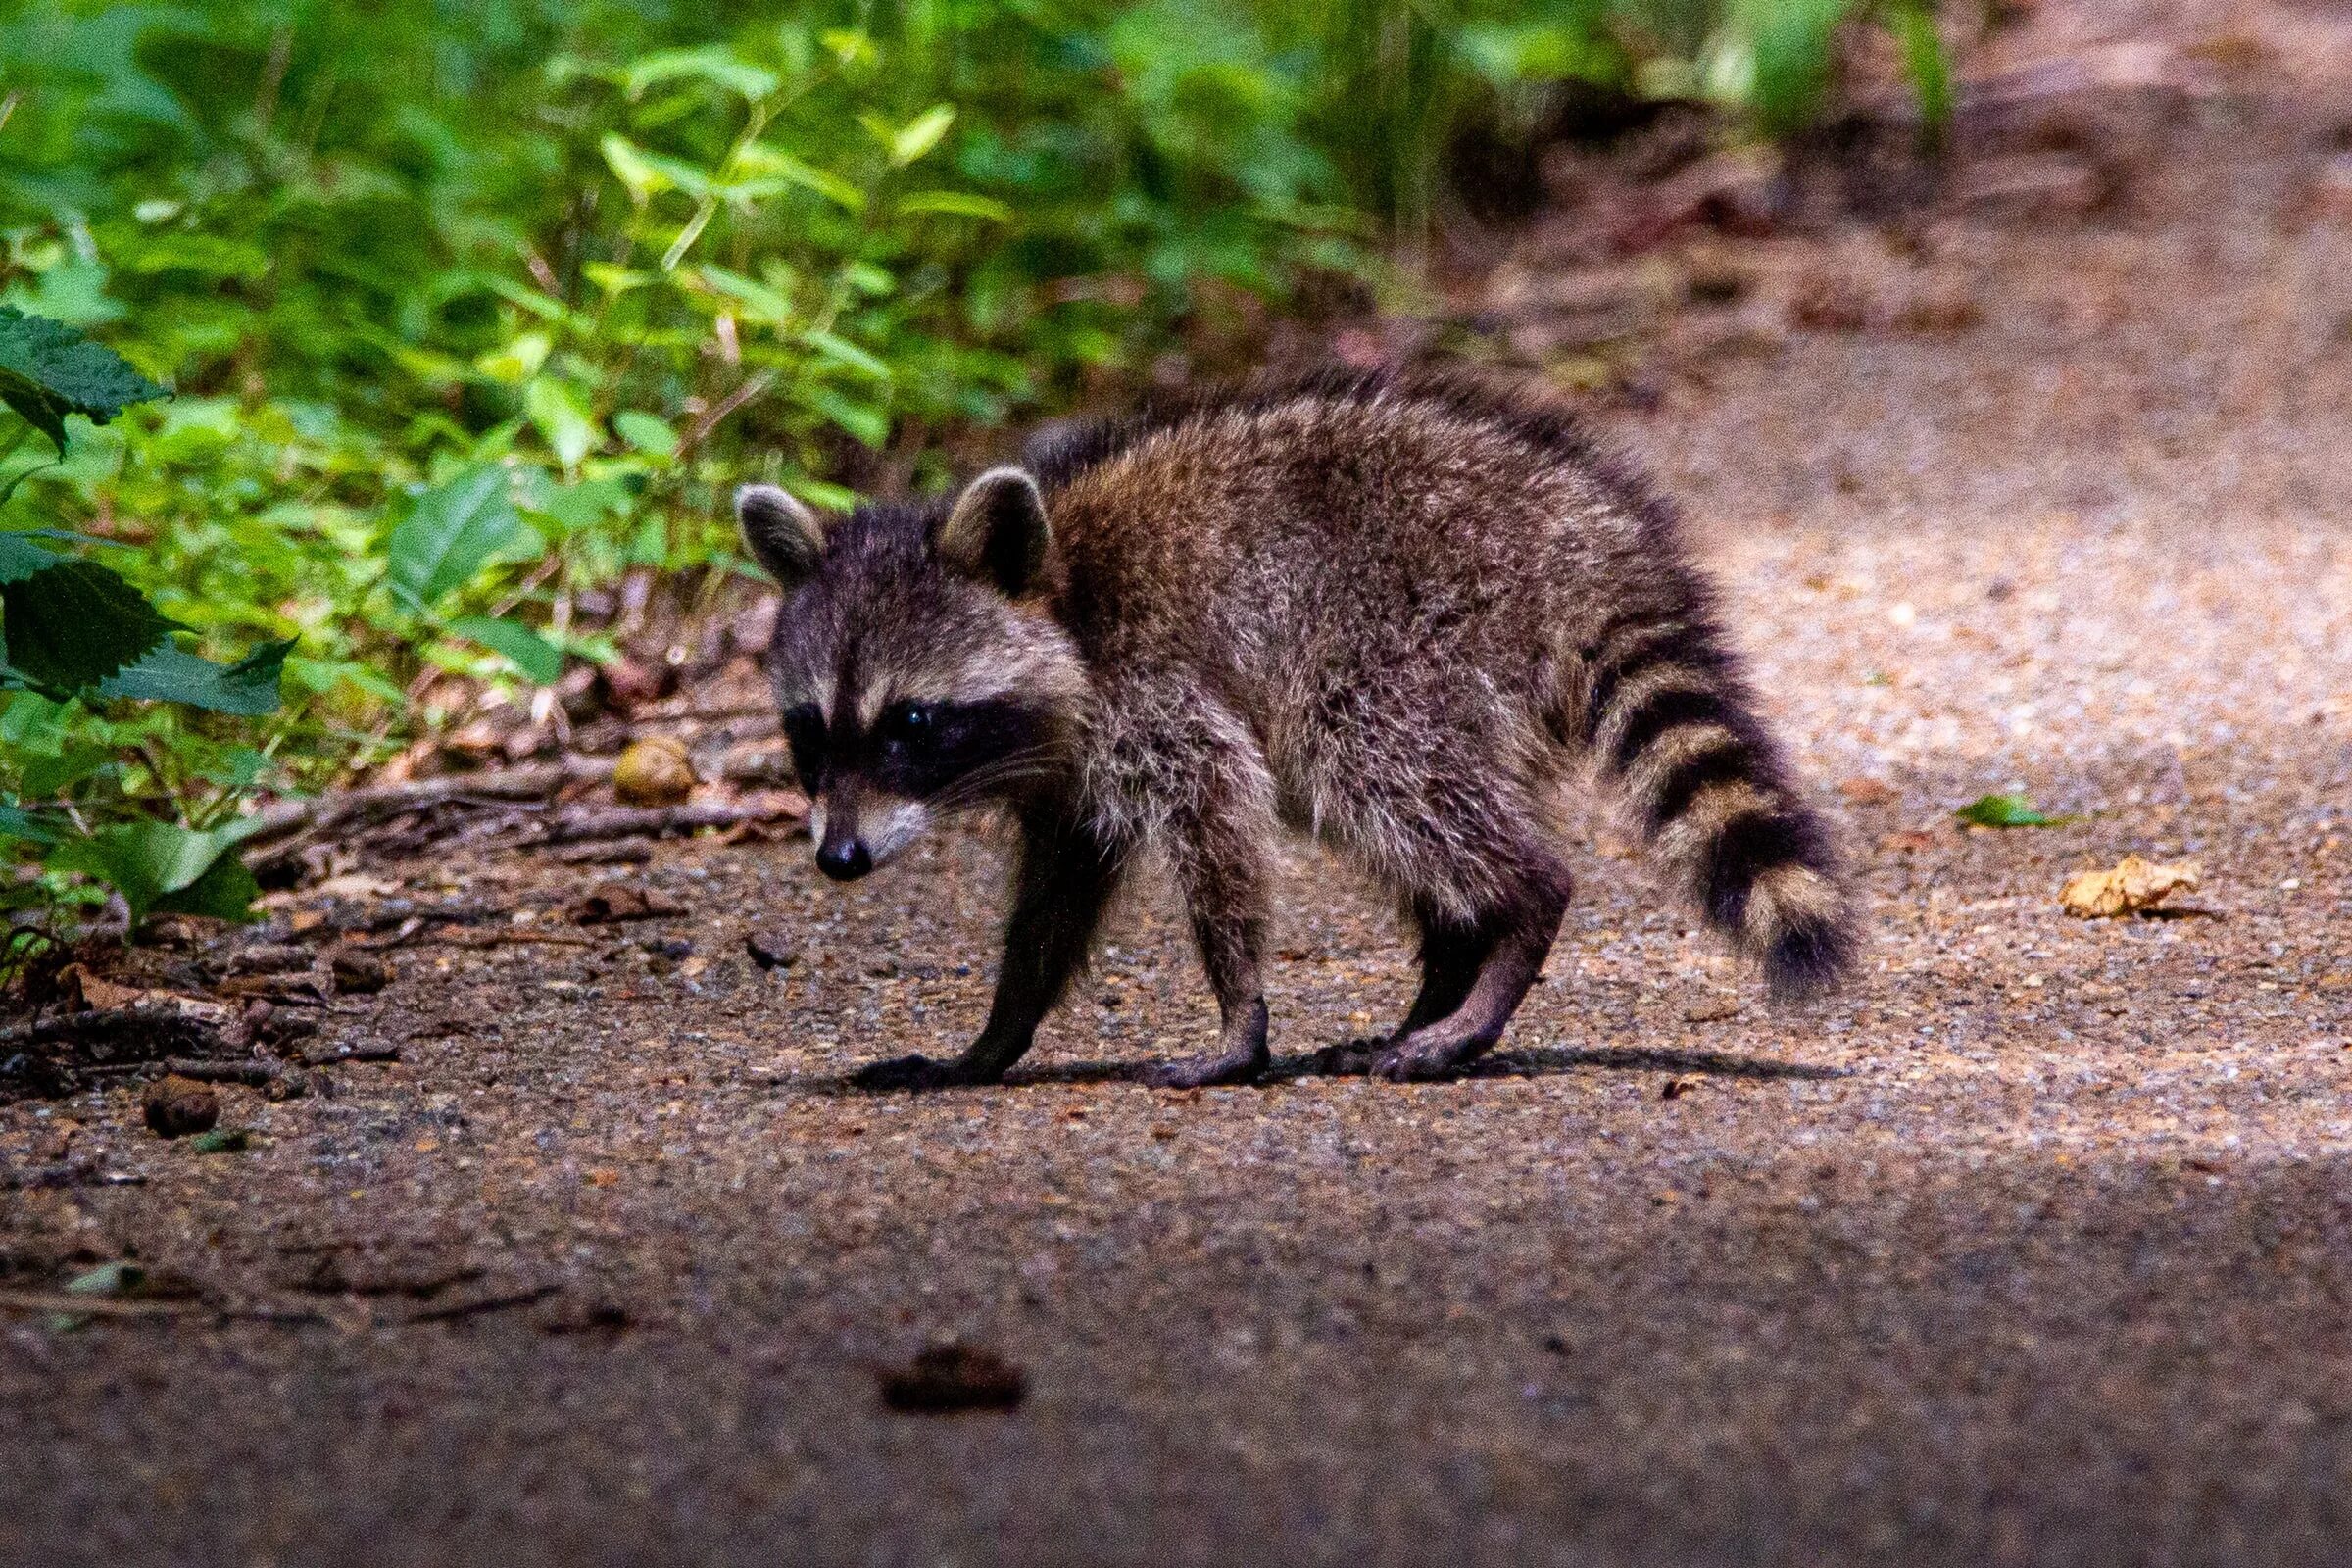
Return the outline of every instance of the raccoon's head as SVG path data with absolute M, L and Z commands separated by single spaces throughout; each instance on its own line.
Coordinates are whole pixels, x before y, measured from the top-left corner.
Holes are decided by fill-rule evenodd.
M 1072 737 L 1089 685 L 1078 652 L 1043 602 L 1059 572 L 1042 495 L 1026 471 L 1000 467 L 976 479 L 951 505 L 870 506 L 827 522 L 774 485 L 746 485 L 736 495 L 737 515 L 750 550 L 785 591 L 767 664 L 797 771 L 811 803 L 818 865 L 830 878 L 850 881 L 887 862 L 947 810 L 1066 788 Z

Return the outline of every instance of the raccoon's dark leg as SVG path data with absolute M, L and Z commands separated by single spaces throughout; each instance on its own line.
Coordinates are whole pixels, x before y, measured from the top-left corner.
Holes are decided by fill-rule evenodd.
M 1021 821 L 1022 842 L 1004 946 L 990 1014 L 980 1034 L 961 1055 L 948 1062 L 916 1054 L 874 1063 L 857 1073 L 852 1081 L 861 1088 L 911 1090 L 997 1082 L 1030 1049 L 1037 1026 L 1062 996 L 1071 978 L 1085 966 L 1095 931 L 1124 868 L 1121 854 L 1085 828 L 1061 817 Z
M 1223 788 L 1224 780 L 1213 780 L 1200 813 L 1175 825 L 1169 857 L 1190 909 L 1195 937 L 1221 1016 L 1217 1046 L 1207 1054 L 1161 1064 L 1148 1072 L 1146 1081 L 1157 1087 L 1183 1088 L 1253 1082 L 1269 1066 L 1268 1016 L 1262 991 L 1262 954 L 1270 898 L 1270 814 L 1254 805 L 1258 791 Z
M 1459 931 L 1459 956 L 1478 954 L 1475 972 L 1457 1005 L 1443 1017 L 1416 1025 L 1410 1020 L 1391 1047 L 1374 1059 L 1371 1071 L 1377 1076 L 1398 1081 L 1448 1076 L 1494 1047 L 1540 974 L 1565 915 L 1568 883 L 1565 876 L 1545 866 L 1532 870 L 1514 896 L 1499 902 Z
M 1494 947 L 1496 936 L 1492 930 L 1454 920 L 1437 911 L 1423 911 L 1414 916 L 1421 933 L 1419 956 L 1422 982 L 1404 1019 L 1389 1034 L 1356 1038 L 1324 1049 L 1317 1054 L 1317 1069 L 1330 1074 L 1365 1073 L 1382 1054 L 1407 1035 L 1453 1013 L 1463 1003 Z

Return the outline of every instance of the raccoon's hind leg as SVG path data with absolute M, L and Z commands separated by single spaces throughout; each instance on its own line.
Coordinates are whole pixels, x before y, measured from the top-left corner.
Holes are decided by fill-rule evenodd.
M 1466 999 L 1494 946 L 1493 936 L 1432 910 L 1416 910 L 1413 917 L 1420 934 L 1421 985 L 1403 1020 L 1389 1034 L 1362 1037 L 1325 1048 L 1317 1054 L 1317 1068 L 1325 1073 L 1365 1073 L 1380 1056 L 1408 1035 L 1455 1012 Z
M 1124 857 L 1093 832 L 1062 817 L 1042 815 L 1020 821 L 1022 838 L 1012 903 L 992 1008 L 981 1033 L 961 1055 L 948 1062 L 917 1054 L 873 1063 L 852 1077 L 858 1087 L 875 1090 L 914 1090 L 997 1082 L 1029 1050 L 1037 1027 L 1086 962 L 1096 928 L 1123 871 Z
M 1492 1050 L 1541 973 L 1566 912 L 1568 880 L 1546 862 L 1530 867 L 1511 897 L 1499 900 L 1467 922 L 1440 917 L 1423 925 L 1424 980 L 1422 994 L 1394 1042 L 1372 1057 L 1372 1074 L 1398 1081 L 1446 1077 Z M 1459 992 L 1458 1001 L 1441 1016 L 1423 1017 L 1425 1006 L 1433 1011 Z

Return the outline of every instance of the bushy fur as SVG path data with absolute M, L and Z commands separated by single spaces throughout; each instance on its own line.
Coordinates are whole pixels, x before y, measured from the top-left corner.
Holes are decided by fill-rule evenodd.
M 957 1062 L 886 1062 L 868 1081 L 906 1085 L 994 1079 L 1016 1058 L 1084 957 L 1102 905 L 1140 850 L 1154 849 L 1173 870 L 1224 1017 L 1217 1049 L 1158 1074 L 1172 1084 L 1249 1079 L 1267 1062 L 1260 976 L 1272 846 L 1283 827 L 1310 834 L 1391 890 L 1421 933 L 1423 988 L 1400 1028 L 1364 1052 L 1375 1071 L 1397 1078 L 1446 1074 L 1492 1046 L 1542 968 L 1569 896 L 1553 802 L 1588 758 L 1630 804 L 1658 861 L 1715 929 L 1759 960 L 1776 995 L 1805 993 L 1838 978 L 1854 955 L 1853 917 L 1821 825 L 1793 791 L 1667 508 L 1550 408 L 1467 381 L 1345 374 L 1189 399 L 1033 442 L 1025 469 L 987 474 L 952 506 L 866 508 L 833 524 L 745 502 L 746 532 L 790 592 L 771 658 L 779 698 L 826 819 L 822 864 L 861 868 L 860 822 L 987 800 L 1010 807 L 1024 841 L 997 1003 L 983 1035 Z

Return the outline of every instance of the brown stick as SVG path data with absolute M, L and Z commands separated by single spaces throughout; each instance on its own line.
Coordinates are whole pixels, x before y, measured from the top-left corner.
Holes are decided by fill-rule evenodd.
M 315 797 L 277 802 L 258 813 L 263 825 L 245 843 L 264 847 L 296 832 L 339 827 L 354 822 L 374 822 L 455 799 L 471 798 L 494 801 L 532 801 L 549 799 L 570 784 L 600 782 L 611 777 L 615 760 L 605 758 L 571 757 L 557 762 L 480 773 L 457 774 L 397 784 L 370 786 Z
M 635 837 L 656 837 L 707 828 L 724 828 L 742 824 L 801 820 L 807 812 L 804 806 L 786 803 L 744 804 L 711 802 L 647 808 L 587 807 L 565 808 L 543 820 L 541 833 L 531 843 L 556 845 Z

